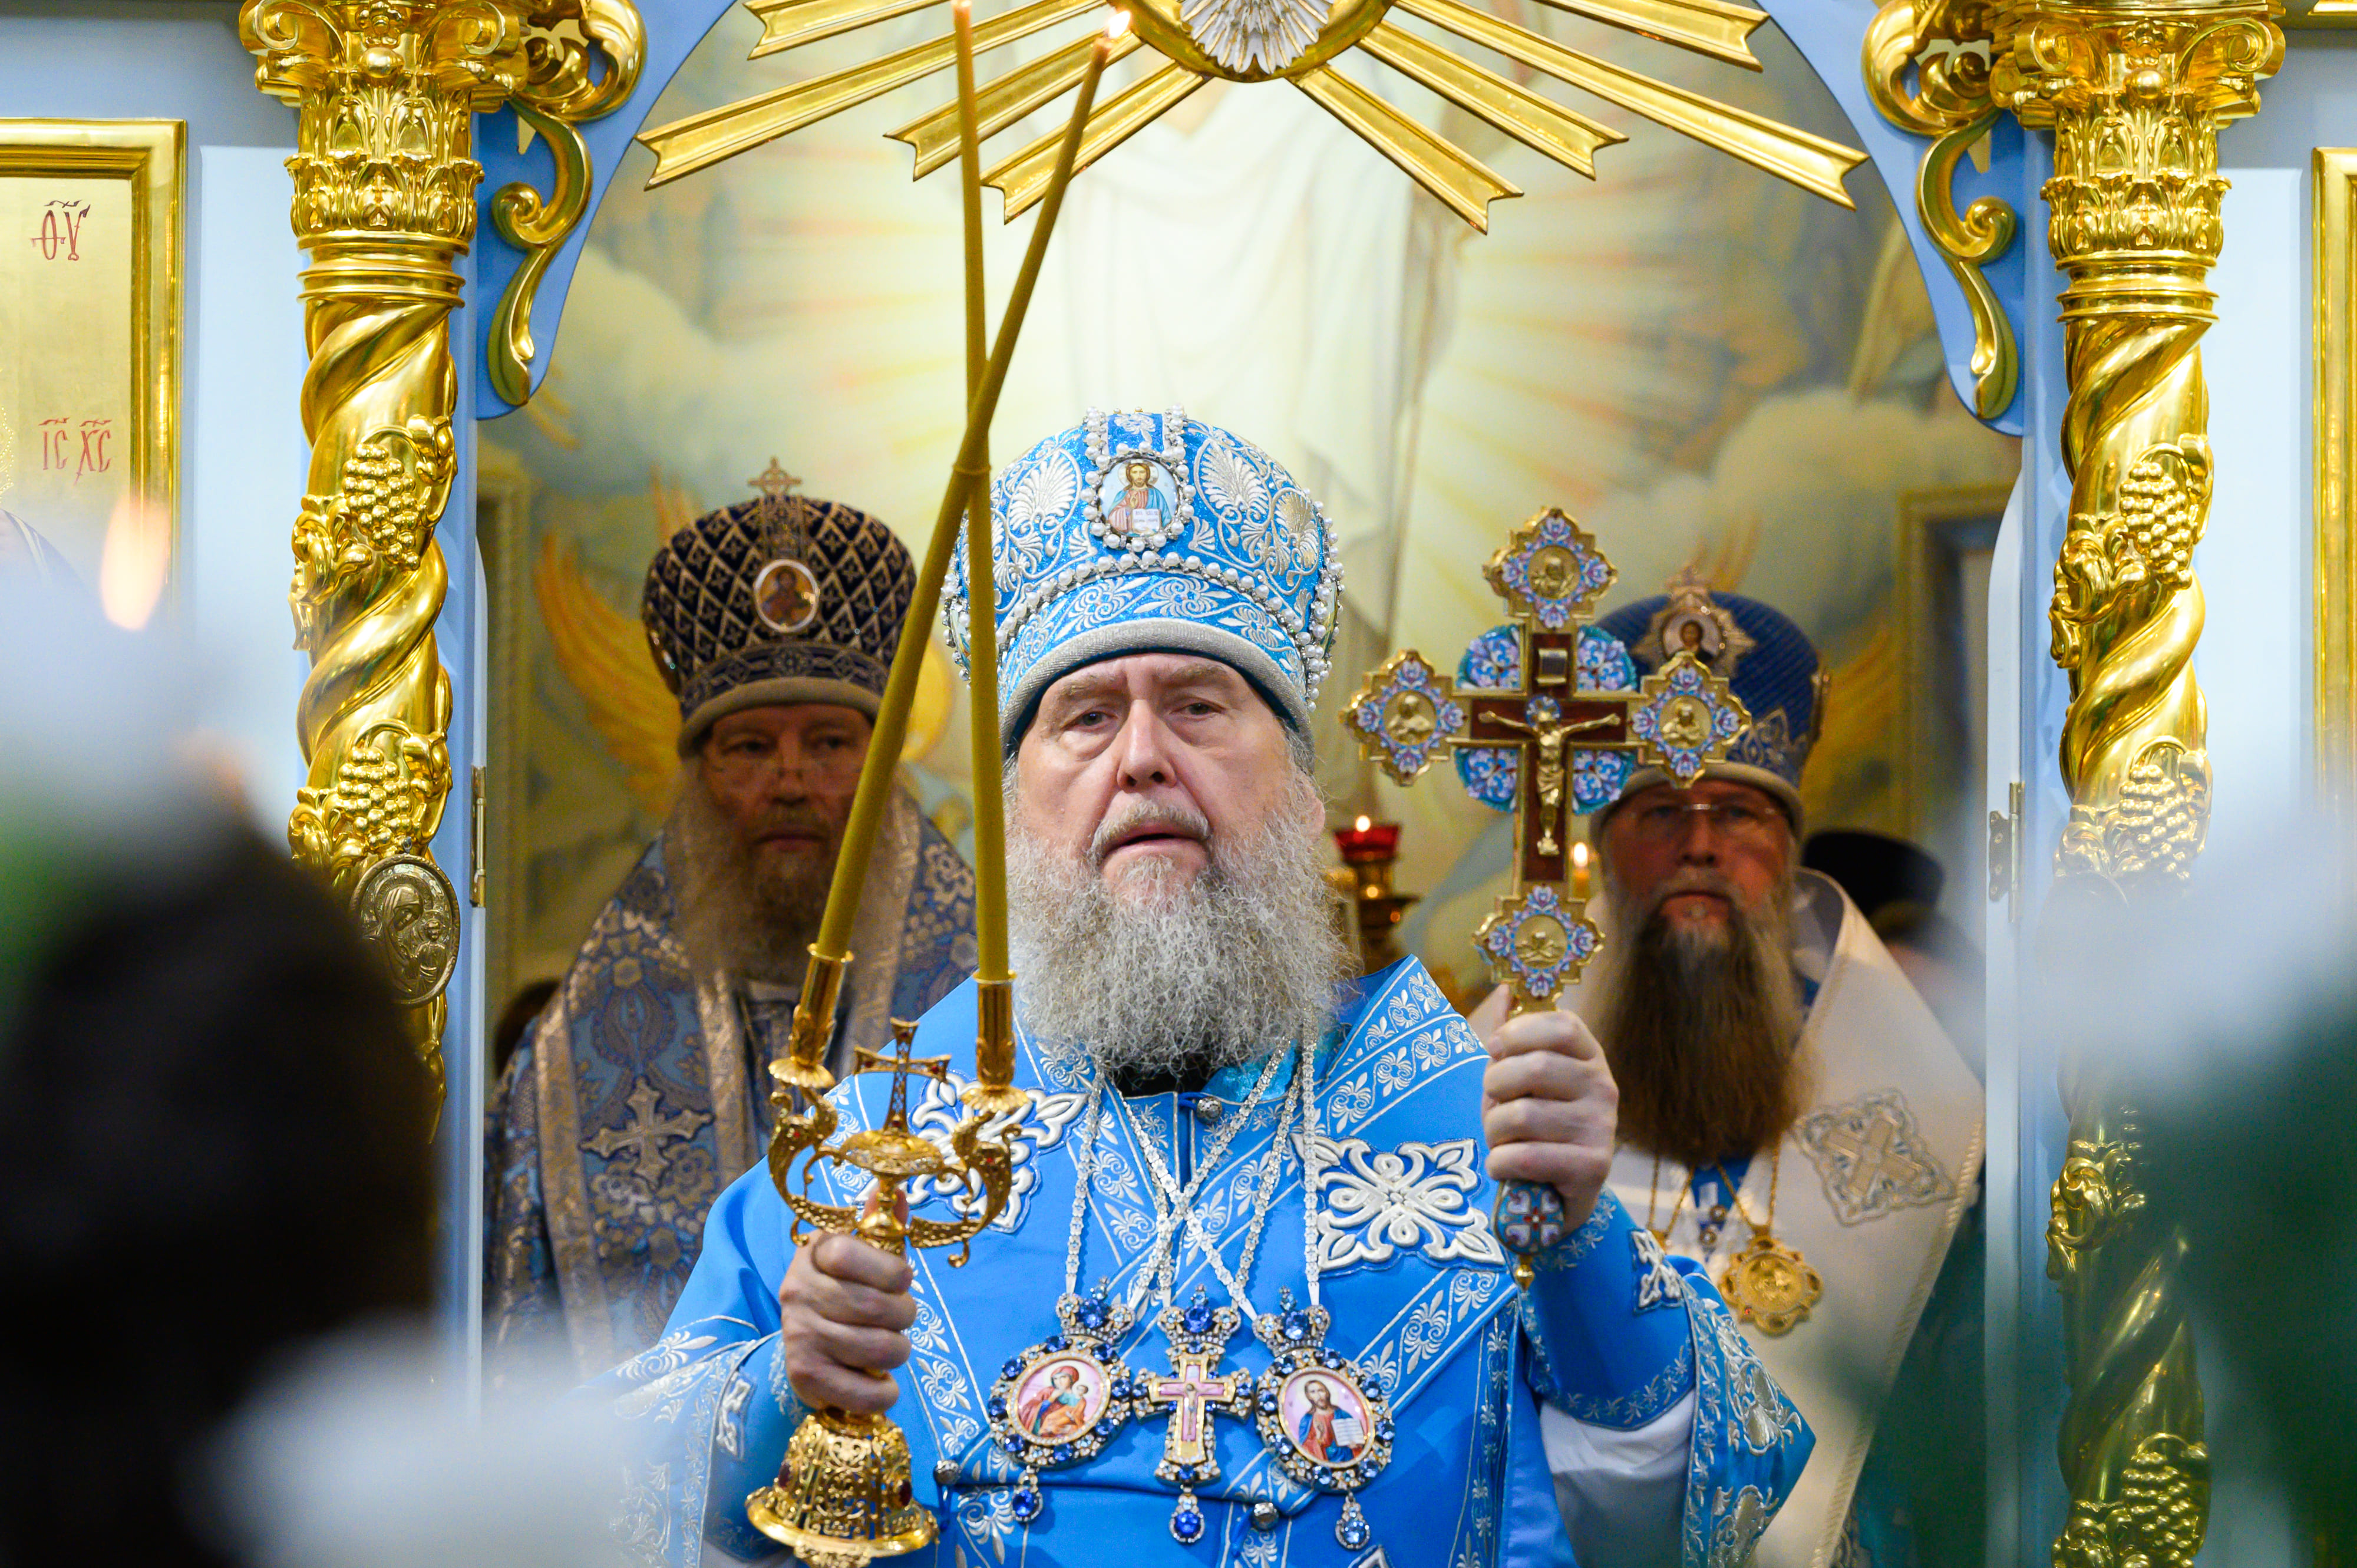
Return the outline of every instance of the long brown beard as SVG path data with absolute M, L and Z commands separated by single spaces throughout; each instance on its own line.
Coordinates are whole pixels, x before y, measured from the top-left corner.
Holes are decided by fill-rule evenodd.
M 1598 956 L 1597 1029 L 1620 1090 L 1620 1130 L 1623 1141 L 1695 1169 L 1775 1144 L 1797 1117 L 1803 1094 L 1792 1061 L 1802 1014 L 1790 956 L 1790 877 L 1772 889 L 1762 909 L 1747 909 L 1732 897 L 1724 934 L 1673 926 L 1661 912 L 1662 902 L 1685 884 L 1674 880 Z M 1611 886 L 1614 906 L 1626 908 L 1618 886 Z
M 774 807 L 759 825 L 763 831 L 791 826 L 820 832 L 827 843 L 823 852 L 792 857 L 779 865 L 764 865 L 716 801 L 693 758 L 683 766 L 675 802 L 664 830 L 666 858 L 681 937 L 693 969 L 700 977 L 721 973 L 788 984 L 801 980 L 824 906 L 839 843 L 829 822 L 809 807 Z

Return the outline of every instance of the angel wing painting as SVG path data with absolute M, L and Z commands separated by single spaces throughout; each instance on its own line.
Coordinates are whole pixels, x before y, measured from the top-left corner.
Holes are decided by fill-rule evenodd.
M 678 703 L 659 675 L 638 618 L 614 607 L 585 575 L 577 554 L 553 533 L 544 534 L 533 575 L 535 597 L 555 660 L 582 699 L 593 727 L 619 768 L 632 798 L 652 818 L 665 814 L 678 766 L 675 746 L 680 725 Z

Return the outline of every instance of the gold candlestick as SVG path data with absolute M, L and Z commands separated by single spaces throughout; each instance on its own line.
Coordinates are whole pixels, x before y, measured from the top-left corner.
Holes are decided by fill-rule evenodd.
M 1095 48 L 1049 188 L 987 362 L 978 361 L 981 291 L 977 154 L 972 97 L 970 18 L 958 0 L 963 124 L 968 176 L 968 416 L 872 736 L 795 1020 L 789 1059 L 774 1064 L 776 1126 L 770 1147 L 770 1175 L 795 1219 L 794 1243 L 804 1244 L 803 1224 L 855 1236 L 898 1254 L 911 1246 L 961 1246 L 952 1263 L 1006 1205 L 1030 1094 L 1013 1085 L 1012 983 L 1006 972 L 1003 805 L 998 797 L 995 614 L 986 486 L 987 433 L 1114 40 L 1127 25 L 1122 13 Z M 895 1020 L 896 1056 L 859 1049 L 853 1071 L 891 1074 L 889 1107 L 877 1128 L 836 1138 L 837 1111 L 823 1095 L 834 1081 L 823 1061 L 847 952 L 845 946 L 904 737 L 910 699 L 961 514 L 967 516 L 975 635 L 971 636 L 977 796 L 977 926 L 985 973 L 979 1005 L 976 1077 L 962 1097 L 968 1108 L 944 1151 L 908 1128 L 906 1083 L 911 1072 L 945 1079 L 947 1058 L 912 1059 L 914 1025 Z M 936 1537 L 933 1517 L 916 1504 L 908 1437 L 888 1417 L 819 1408 L 796 1428 L 775 1482 L 746 1498 L 750 1522 L 815 1568 L 860 1568 L 875 1558 L 920 1550 Z M 901 1186 L 920 1176 L 963 1183 L 970 1199 L 952 1222 L 903 1217 Z M 807 1189 L 819 1161 L 847 1165 L 874 1176 L 873 1201 L 857 1208 L 819 1201 Z
M 796 1109 L 781 1065 L 772 1068 L 780 1083 L 771 1101 L 779 1116 L 769 1155 L 770 1172 L 793 1216 L 793 1241 L 798 1247 L 813 1240 L 802 1228 L 849 1235 L 899 1256 L 911 1247 L 960 1247 L 951 1264 L 963 1264 L 972 1239 L 998 1216 L 1009 1195 L 1021 1129 L 976 1113 L 963 1120 L 945 1151 L 908 1127 L 908 1078 L 946 1078 L 947 1058 L 913 1058 L 914 1024 L 895 1019 L 892 1054 L 859 1049 L 853 1071 L 883 1073 L 893 1079 L 887 1112 L 876 1128 L 837 1137 L 837 1112 L 823 1098 Z M 791 1549 L 811 1568 L 860 1568 L 874 1558 L 920 1550 L 936 1537 L 934 1518 L 916 1503 L 906 1434 L 888 1417 L 823 1407 L 810 1412 L 792 1434 L 777 1480 L 747 1498 L 748 1518 L 763 1534 Z M 824 1203 L 808 1194 L 810 1176 L 823 1159 L 866 1171 L 876 1181 L 870 1200 L 856 1207 Z M 907 1183 L 920 1179 L 963 1184 L 968 1198 L 959 1218 L 946 1222 L 909 1217 L 902 1192 Z

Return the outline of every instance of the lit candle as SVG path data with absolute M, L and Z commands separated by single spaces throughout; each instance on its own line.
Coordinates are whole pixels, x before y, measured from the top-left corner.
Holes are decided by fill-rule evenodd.
M 905 737 L 915 683 L 961 516 L 972 496 L 971 475 L 982 472 L 989 428 L 1053 229 L 1110 49 L 1129 27 L 1127 12 L 1116 11 L 1094 48 L 1051 181 L 972 405 L 949 486 L 944 494 L 881 704 L 857 792 L 850 812 L 813 958 L 842 962 L 882 813 Z M 985 912 L 977 903 L 978 927 Z
M 1572 869 L 1571 888 L 1574 900 L 1584 901 L 1590 896 L 1590 874 L 1589 870 L 1590 848 L 1586 842 L 1576 842 L 1571 848 Z
M 1347 864 L 1357 865 L 1390 861 L 1395 858 L 1402 827 L 1396 822 L 1376 822 L 1361 814 L 1352 827 L 1335 830 L 1334 836 L 1343 859 Z
M 977 979 L 985 988 L 1010 979 L 1005 920 L 1004 813 L 996 714 L 998 694 L 995 591 L 985 443 L 971 470 L 961 462 L 957 477 L 967 480 L 966 521 L 971 639 L 969 653 L 971 773 L 974 783 Z M 987 369 L 982 209 L 971 0 L 953 0 L 963 223 L 966 349 L 965 395 L 971 411 Z M 979 1047 L 986 1057 L 1011 1052 L 1011 1037 Z
M 964 235 L 967 377 L 965 394 L 970 407 L 985 368 L 987 351 L 984 282 L 981 183 L 971 0 L 954 0 L 953 13 L 956 51 L 961 175 Z

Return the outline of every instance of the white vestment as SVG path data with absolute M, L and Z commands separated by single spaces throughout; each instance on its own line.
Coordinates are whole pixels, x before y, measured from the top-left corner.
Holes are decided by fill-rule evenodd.
M 1781 1165 L 1771 1230 L 1820 1274 L 1824 1292 L 1806 1318 L 1780 1337 L 1746 1327 L 1759 1356 L 1814 1430 L 1817 1445 L 1796 1489 L 1757 1547 L 1757 1568 L 1827 1568 L 1836 1558 L 1877 1421 L 1963 1217 L 1975 1198 L 1984 1150 L 1983 1087 L 1855 906 L 1833 881 L 1805 869 L 1795 874 L 1794 969 L 1819 985 L 1798 1045 L 1796 1061 L 1811 1101 L 1775 1155 L 1761 1149 L 1751 1161 L 1714 1246 L 1705 1246 L 1695 1201 L 1678 1202 L 1694 1173 L 1630 1146 L 1617 1154 L 1609 1185 L 1640 1224 L 1669 1226 L 1666 1251 L 1702 1262 L 1716 1283 L 1753 1236 L 1746 1215 L 1768 1220 L 1770 1184 Z M 1582 995 L 1572 993 L 1564 1004 L 1585 1014 Z

